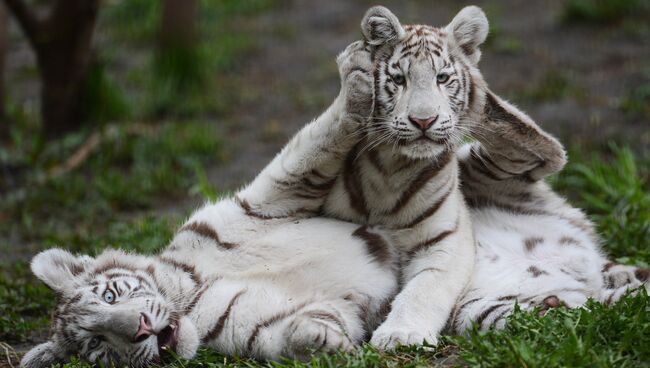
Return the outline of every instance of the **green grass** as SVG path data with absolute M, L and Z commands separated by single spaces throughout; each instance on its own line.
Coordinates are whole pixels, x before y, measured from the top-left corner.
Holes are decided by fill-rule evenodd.
M 49 144 L 38 153 L 27 153 L 19 164 L 32 167 L 25 180 L 24 185 L 7 193 L 0 202 L 0 213 L 15 220 L 10 224 L 4 221 L 0 226 L 2 233 L 16 232 L 33 241 L 58 232 L 57 228 L 66 228 L 80 217 L 102 221 L 115 212 L 147 209 L 154 200 L 163 197 L 171 201 L 184 196 L 194 183 L 196 168 L 206 162 L 219 162 L 222 156 L 220 136 L 214 124 L 195 122 L 181 122 L 151 126 L 145 125 L 131 126 L 127 124 L 112 126 L 103 130 L 101 143 L 81 168 L 68 175 L 46 179 L 54 166 L 68 158 L 87 136 L 82 133 L 70 135 L 60 141 Z M 9 151 L 6 156 L 15 157 Z M 67 230 L 78 232 L 80 228 Z
M 535 312 L 528 313 L 518 312 L 511 316 L 505 329 L 500 331 L 490 331 L 483 333 L 473 331 L 468 338 L 455 339 L 460 349 L 460 357 L 470 366 L 493 367 L 517 366 L 526 367 L 634 367 L 647 366 L 650 362 L 650 298 L 643 289 L 638 295 L 628 297 L 609 308 L 591 301 L 587 303 L 586 309 L 571 309 L 561 308 L 549 311 L 545 317 L 538 317 Z
M 11 266 L 11 270 L 3 269 L 0 273 L 0 341 L 26 341 L 31 331 L 44 328 L 49 321 L 49 317 L 54 305 L 54 294 L 42 284 L 36 281 L 32 275 L 27 263 L 23 261 Z
M 620 262 L 636 264 L 647 267 L 650 262 L 650 157 L 646 152 L 642 158 L 636 158 L 634 153 L 628 149 L 612 145 L 606 153 L 581 154 L 575 149 L 570 155 L 570 159 L 575 161 L 566 168 L 556 180 L 555 187 L 561 192 L 568 193 L 576 206 L 585 210 L 596 224 L 606 251 Z

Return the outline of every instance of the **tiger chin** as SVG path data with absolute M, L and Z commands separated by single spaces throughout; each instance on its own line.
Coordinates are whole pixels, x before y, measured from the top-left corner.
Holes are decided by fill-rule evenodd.
M 76 354 L 83 360 L 97 364 L 109 364 L 142 367 L 157 363 L 171 353 L 188 360 L 195 355 L 200 343 L 196 327 L 191 319 L 182 315 L 185 303 L 171 300 L 165 295 L 171 295 L 171 291 L 158 286 L 157 275 L 177 275 L 179 287 L 191 287 L 191 281 L 172 267 L 157 261 L 155 257 L 147 257 L 114 250 L 107 250 L 96 258 L 75 255 L 60 249 L 51 249 L 38 254 L 32 261 L 31 267 L 34 274 L 56 292 L 59 303 L 53 317 L 51 336 L 48 341 L 33 348 L 22 358 L 21 367 L 43 367 L 66 361 L 71 354 Z

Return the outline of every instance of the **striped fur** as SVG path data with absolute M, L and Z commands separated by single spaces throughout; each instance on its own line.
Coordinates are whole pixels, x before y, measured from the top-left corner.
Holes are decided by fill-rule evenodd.
M 502 328 L 517 303 L 524 310 L 540 308 L 541 313 L 558 306 L 581 307 L 590 297 L 608 305 L 618 300 L 629 291 L 641 287 L 650 288 L 648 277 L 650 271 L 612 263 L 604 256 L 594 226 L 581 211 L 571 206 L 544 182 L 545 177 L 561 170 L 565 162 L 565 153 L 560 143 L 544 132 L 527 116 L 510 104 L 488 91 L 484 109 L 485 115 L 474 128 L 478 141 L 461 147 L 459 155 L 463 193 L 469 205 L 478 244 L 475 269 L 471 281 L 449 320 L 450 332 L 463 333 L 475 322 L 481 329 Z
M 250 215 L 233 199 L 226 199 L 197 211 L 179 231 L 168 248 L 158 256 L 142 256 L 109 249 L 96 258 L 74 256 L 60 248 L 42 252 L 33 261 L 33 271 L 59 294 L 59 304 L 54 316 L 50 340 L 26 355 L 22 363 L 23 367 L 41 367 L 66 360 L 70 354 L 77 354 L 87 361 L 142 367 L 158 362 L 163 351 L 159 349 L 157 338 L 153 335 L 143 341 L 134 341 L 141 314 L 146 315 L 156 333 L 162 334 L 172 326 L 178 332 L 178 343 L 172 346 L 178 355 L 191 359 L 199 346 L 211 347 L 222 353 L 266 359 L 277 359 L 284 356 L 305 359 L 315 350 L 328 351 L 338 349 L 348 350 L 362 342 L 381 320 L 382 306 L 392 298 L 397 288 L 395 267 L 397 256 L 382 234 L 370 228 L 323 218 L 305 219 L 292 218 L 265 220 Z M 225 247 L 223 241 L 205 234 L 218 234 L 238 247 Z M 103 297 L 107 289 L 115 293 L 115 302 L 109 304 Z M 44 359 L 44 349 L 50 352 L 50 359 Z M 92 346 L 93 339 L 100 339 L 99 346 Z
M 650 271 L 611 263 L 603 256 L 594 227 L 581 211 L 572 207 L 542 180 L 546 177 L 561 170 L 566 161 L 564 149 L 557 140 L 541 130 L 528 116 L 490 91 L 476 66 L 480 58 L 481 29 L 487 30 L 487 21 L 481 10 L 473 6 L 463 9 L 447 27 L 440 29 L 422 25 L 400 27 L 396 17 L 384 8 L 376 7 L 368 12 L 365 23 L 369 30 L 363 33 L 372 45 L 382 45 L 376 38 L 386 37 L 385 45 L 374 49 L 375 110 L 368 139 L 381 153 L 381 139 L 396 142 L 390 152 L 399 151 L 402 155 L 416 158 L 429 155 L 428 164 L 442 166 L 440 162 L 458 160 L 460 189 L 467 203 L 477 244 L 476 261 L 471 279 L 455 306 L 448 325 L 453 332 L 463 332 L 474 322 L 482 328 L 501 327 L 517 302 L 525 309 L 540 307 L 542 311 L 559 306 L 579 307 L 590 297 L 610 305 L 631 289 L 643 286 L 648 289 Z M 409 207 L 401 196 L 422 190 L 422 179 L 430 174 L 414 172 L 405 175 L 407 180 L 381 192 L 381 186 L 410 166 L 388 154 L 374 153 L 357 153 L 353 166 L 342 174 L 352 173 L 361 178 L 347 180 L 353 212 L 346 219 L 409 229 L 422 225 L 421 219 L 442 210 L 439 191 L 412 201 L 430 208 L 405 223 L 396 208 Z M 442 145 L 429 144 L 420 150 L 400 143 L 410 140 L 413 130 L 407 119 L 413 112 L 420 117 L 433 115 L 450 116 L 451 125 L 434 124 L 430 130 L 450 132 L 451 138 Z M 383 337 L 372 341 L 381 346 L 417 342 L 424 334 L 397 317 L 396 322 L 385 331 L 382 325 L 375 334 L 382 333 Z M 439 313 L 437 289 L 423 291 L 417 297 L 407 301 L 405 309 L 417 316 L 413 322 L 436 330 L 438 326 L 410 310 L 422 304 Z M 455 225 L 415 245 L 406 252 L 407 259 L 458 230 Z M 422 266 L 416 275 L 439 273 L 446 268 L 458 267 L 458 259 L 439 266 Z M 439 75 L 442 70 L 448 75 L 444 83 L 433 84 L 433 69 Z M 477 141 L 454 149 L 463 135 L 471 135 Z M 441 94 L 447 97 L 448 110 L 439 102 Z M 403 245 L 400 231 L 395 237 L 397 245 Z M 435 224 L 425 224 L 430 231 L 440 224 L 437 218 Z M 454 152 L 453 158 L 441 159 L 447 151 Z M 393 305 L 393 313 L 400 302 L 399 294 Z M 454 249 L 452 255 L 459 258 L 463 255 Z M 392 128 L 392 134 L 380 134 Z
M 374 7 L 367 12 L 361 25 L 365 40 L 369 45 L 373 63 L 374 109 L 369 123 L 364 127 L 361 141 L 347 155 L 341 174 L 325 202 L 323 214 L 355 222 L 380 226 L 390 233 L 394 244 L 401 254 L 401 292 L 396 296 L 386 320 L 374 333 L 370 343 L 380 348 L 391 348 L 401 344 L 419 344 L 425 341 L 435 344 L 457 299 L 470 278 L 475 250 L 470 216 L 460 190 L 459 169 L 456 152 L 461 142 L 467 117 L 477 105 L 476 93 L 480 80 L 475 81 L 474 75 L 481 76 L 475 68 L 477 47 L 485 38 L 482 18 L 471 11 L 464 10 L 447 27 L 439 28 L 419 25 L 401 26 L 395 16 L 383 7 Z M 468 27 L 475 29 L 468 39 L 459 37 L 457 31 Z M 429 125 L 421 125 L 419 121 L 434 121 Z
M 459 187 L 459 169 L 456 151 L 461 141 L 465 117 L 477 103 L 474 98 L 477 87 L 471 76 L 478 73 L 475 67 L 478 46 L 485 38 L 480 17 L 473 12 L 463 12 L 445 29 L 422 26 L 401 26 L 394 15 L 383 7 L 370 8 L 361 24 L 366 42 L 352 44 L 339 60 L 340 66 L 351 71 L 356 81 L 365 85 L 336 110 L 330 110 L 299 132 L 263 172 L 268 181 L 258 181 L 240 192 L 240 201 L 261 219 L 300 214 L 305 216 L 322 215 L 371 226 L 381 226 L 390 236 L 394 250 L 401 254 L 400 283 L 404 286 L 393 302 L 388 318 L 373 335 L 371 343 L 382 348 L 389 348 L 399 344 L 421 343 L 425 340 L 434 343 L 471 274 L 475 249 L 469 213 Z M 372 112 L 369 120 L 340 121 L 338 111 L 350 112 L 352 106 L 366 117 Z M 410 120 L 432 117 L 436 118 L 430 129 L 419 128 Z M 472 35 L 463 34 L 468 28 L 477 29 Z M 378 259 L 381 253 L 374 245 L 373 253 Z M 447 77 L 437 83 L 440 74 Z

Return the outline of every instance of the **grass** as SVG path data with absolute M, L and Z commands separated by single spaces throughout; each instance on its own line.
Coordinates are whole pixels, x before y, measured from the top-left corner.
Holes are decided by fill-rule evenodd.
M 194 183 L 196 168 L 206 162 L 217 162 L 221 160 L 221 139 L 215 125 L 201 122 L 162 123 L 154 126 L 125 124 L 112 126 L 102 131 L 101 142 L 96 149 L 102 154 L 91 154 L 80 170 L 75 170 L 70 175 L 52 176 L 53 168 L 73 154 L 75 148 L 85 142 L 88 135 L 81 133 L 68 136 L 60 141 L 50 143 L 38 153 L 27 153 L 18 165 L 32 168 L 23 180 L 25 185 L 9 191 L 0 202 L 0 214 L 16 221 L 10 224 L 4 221 L 0 226 L 2 233 L 19 233 L 26 240 L 38 241 L 46 236 L 66 232 L 67 224 L 76 223 L 79 217 L 94 219 L 97 223 L 111 217 L 114 212 L 147 209 L 156 198 L 166 197 L 169 201 L 183 197 Z M 82 230 L 78 224 L 76 229 L 67 229 L 68 233 Z M 56 212 L 61 214 L 55 217 L 49 215 Z M 7 156 L 13 156 L 10 151 Z
M 557 179 L 555 185 L 559 191 L 570 194 L 575 205 L 586 210 L 597 225 L 598 231 L 609 254 L 620 262 L 635 264 L 649 268 L 650 256 L 650 155 L 637 159 L 631 150 L 612 145 L 605 154 L 582 155 L 575 149 L 570 156 L 574 162 L 567 167 Z
M 505 329 L 501 331 L 490 331 L 483 333 L 473 331 L 468 338 L 455 339 L 460 349 L 460 357 L 470 366 L 493 367 L 517 366 L 526 367 L 634 367 L 647 366 L 650 361 L 650 297 L 643 291 L 637 295 L 626 298 L 609 308 L 592 301 L 588 302 L 585 309 L 570 310 L 563 308 L 552 310 L 544 317 L 539 317 L 534 313 L 517 312 L 511 316 Z

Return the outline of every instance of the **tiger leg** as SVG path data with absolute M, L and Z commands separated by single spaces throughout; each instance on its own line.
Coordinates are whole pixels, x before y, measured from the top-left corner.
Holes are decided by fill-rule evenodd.
M 329 301 L 323 300 L 307 300 L 266 315 L 259 319 L 251 331 L 246 341 L 246 351 L 248 355 L 262 359 L 277 359 L 281 357 L 285 357 L 303 360 L 308 360 L 312 354 L 320 352 L 348 351 L 362 342 L 365 332 L 362 319 L 356 305 L 342 299 Z
M 616 264 L 609 262 L 603 268 L 602 273 L 604 286 L 599 297 L 599 301 L 607 305 L 610 305 L 616 302 L 629 291 L 645 286 L 646 291 L 650 292 L 650 269 L 644 269 L 631 266 Z
M 530 183 L 538 181 L 549 175 L 560 171 L 566 162 L 566 156 L 563 146 L 553 137 L 541 129 L 533 120 L 520 110 L 487 89 L 485 97 L 485 105 L 480 114 L 473 118 L 469 133 L 479 141 L 464 148 L 462 161 L 475 173 L 497 183 L 505 180 L 514 179 Z
M 202 344 L 225 354 L 246 356 L 262 359 L 276 359 L 284 357 L 306 358 L 312 351 L 331 351 L 339 349 L 348 350 L 362 341 L 366 332 L 358 305 L 345 299 L 324 301 L 317 296 L 298 295 L 269 282 L 249 281 L 217 280 L 203 292 L 200 300 L 193 309 L 189 317 L 193 320 Z
M 274 159 L 256 178 L 251 184 L 238 193 L 238 197 L 243 206 L 249 211 L 261 216 L 270 217 L 283 217 L 303 212 L 312 213 L 317 212 L 334 183 L 347 154 L 362 137 L 361 131 L 372 109 L 373 93 L 370 55 L 361 41 L 350 44 L 337 60 L 342 83 L 340 94 L 325 113 L 299 131 Z
M 479 330 L 486 330 L 493 327 L 499 329 L 505 327 L 506 318 L 513 312 L 515 304 L 515 299 L 507 296 L 497 298 L 473 295 L 464 297 L 457 305 L 448 323 L 448 327 L 452 332 L 462 334 L 472 327 L 473 323 L 477 323 Z
M 479 330 L 484 331 L 492 328 L 501 329 L 505 327 L 507 318 L 511 315 L 517 305 L 524 311 L 530 311 L 537 308 L 539 315 L 545 315 L 549 309 L 560 307 L 578 308 L 583 305 L 588 299 L 585 293 L 578 290 L 560 289 L 556 291 L 548 291 L 540 294 L 532 293 L 523 293 L 519 295 L 508 295 L 499 297 L 479 296 L 464 297 L 458 304 L 448 322 L 448 329 L 453 333 L 464 334 L 475 322 Z
M 296 359 L 307 360 L 314 351 L 325 352 L 329 352 L 338 350 L 347 351 L 360 344 L 366 334 L 359 310 L 356 305 L 344 300 L 337 300 L 312 303 L 293 317 L 284 333 L 287 342 L 285 355 Z

